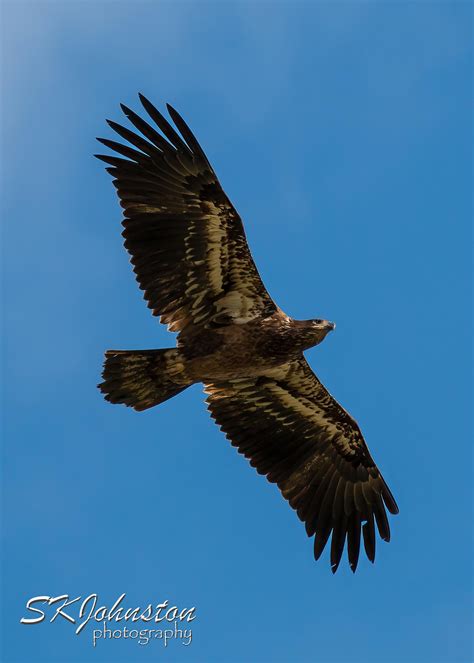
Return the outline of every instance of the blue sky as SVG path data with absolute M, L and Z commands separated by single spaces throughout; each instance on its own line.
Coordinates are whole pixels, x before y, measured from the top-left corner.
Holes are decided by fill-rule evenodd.
M 91 2 L 3 3 L 3 161 L 4 353 L 3 646 L 4 661 L 102 661 L 389 663 L 470 661 L 472 524 L 470 398 L 470 324 L 471 4 L 466 2 L 187 3 Z M 104 118 L 122 121 L 119 101 L 138 109 L 138 90 L 162 108 L 171 101 L 193 128 L 245 223 L 251 249 L 269 291 L 283 309 L 296 318 L 326 317 L 337 322 L 337 331 L 306 356 L 327 387 L 359 421 L 372 452 L 400 505 L 400 515 L 392 519 L 392 543 L 379 543 L 374 567 L 363 558 L 354 576 L 345 561 L 333 577 L 326 554 L 316 565 L 304 528 L 274 488 L 252 470 L 208 418 L 198 385 L 158 408 L 140 414 L 104 402 L 96 388 L 105 348 L 168 347 L 174 338 L 150 316 L 134 280 L 120 238 L 120 209 L 109 177 L 91 155 L 98 150 L 94 136 L 112 136 Z M 192 645 L 103 641 L 92 647 L 90 628 L 78 635 L 66 620 L 29 626 L 19 624 L 29 596 L 82 596 L 96 592 L 109 605 L 125 591 L 127 607 L 164 601 L 196 609 Z

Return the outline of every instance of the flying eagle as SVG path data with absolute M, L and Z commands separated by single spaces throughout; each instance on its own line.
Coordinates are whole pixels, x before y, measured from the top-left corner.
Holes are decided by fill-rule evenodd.
M 162 403 L 198 381 L 204 383 L 209 412 L 234 446 L 271 482 L 275 484 L 304 523 L 308 536 L 314 536 L 314 558 L 319 559 L 332 532 L 330 558 L 333 573 L 338 568 L 346 540 L 349 565 L 354 572 L 358 563 L 361 534 L 368 559 L 374 562 L 376 541 L 374 518 L 380 537 L 389 542 L 390 532 L 386 511 L 398 513 L 396 502 L 372 458 L 357 423 L 325 389 L 304 358 L 303 351 L 322 342 L 335 325 L 323 319 L 297 321 L 285 314 L 272 300 L 259 275 L 248 246 L 241 218 L 224 192 L 209 161 L 187 124 L 171 106 L 166 106 L 176 130 L 142 94 L 139 99 L 157 129 L 122 104 L 121 108 L 140 135 L 110 120 L 109 126 L 133 147 L 107 139 L 97 139 L 120 156 L 95 155 L 107 164 L 124 211 L 123 235 L 138 282 L 150 309 L 170 331 L 178 332 L 176 348 L 149 350 L 107 350 L 100 389 L 110 403 L 121 403 L 141 411 Z

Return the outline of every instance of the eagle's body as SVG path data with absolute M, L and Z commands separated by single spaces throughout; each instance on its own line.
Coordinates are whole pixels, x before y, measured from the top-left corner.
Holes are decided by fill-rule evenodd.
M 250 253 L 240 217 L 222 189 L 199 143 L 176 111 L 167 107 L 180 135 L 146 98 L 139 96 L 145 108 L 164 136 L 124 105 L 122 109 L 144 138 L 111 121 L 110 126 L 138 150 L 106 139 L 100 141 L 126 158 L 97 155 L 107 162 L 125 212 L 123 236 L 138 280 L 150 308 L 172 331 L 179 332 L 177 348 L 159 350 L 107 351 L 101 388 L 107 400 L 143 410 L 155 406 L 197 382 L 203 382 L 211 415 L 255 468 L 277 486 L 305 524 L 308 535 L 316 534 L 313 554 L 318 560 L 332 532 L 331 563 L 333 571 L 337 570 L 346 540 L 349 561 L 352 571 L 357 567 L 362 529 L 365 551 L 372 562 L 375 555 L 375 521 L 382 539 L 389 541 L 390 531 L 385 509 L 397 514 L 397 505 L 371 456 L 356 422 L 330 395 L 304 360 L 303 351 L 321 342 L 336 325 L 325 320 L 297 321 L 286 315 L 271 299 L 261 280 Z
M 325 321 L 299 321 L 291 319 L 280 310 L 266 318 L 258 318 L 242 324 L 232 324 L 209 330 L 197 330 L 190 333 L 180 340 L 179 348 L 181 356 L 186 360 L 186 373 L 196 381 L 208 382 L 213 380 L 257 376 L 263 375 L 270 369 L 275 368 L 298 358 L 304 350 L 321 342 L 334 325 Z

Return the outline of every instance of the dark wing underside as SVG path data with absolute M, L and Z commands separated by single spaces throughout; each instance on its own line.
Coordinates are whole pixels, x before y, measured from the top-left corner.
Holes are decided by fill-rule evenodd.
M 152 311 L 173 331 L 183 331 L 189 326 L 209 327 L 222 324 L 245 322 L 255 317 L 271 315 L 276 309 L 261 280 L 248 247 L 241 219 L 223 191 L 211 166 L 193 134 L 175 110 L 168 106 L 169 113 L 181 135 L 177 132 L 148 100 L 140 94 L 144 108 L 162 134 L 122 104 L 123 111 L 142 136 L 109 120 L 109 125 L 134 148 L 106 139 L 98 139 L 122 157 L 96 155 L 111 166 L 107 170 L 113 177 L 124 212 L 123 233 L 137 280 Z
M 355 572 L 359 556 L 361 529 L 367 557 L 373 562 L 375 557 L 375 536 L 374 517 L 381 538 L 389 542 L 390 532 L 385 506 L 393 515 L 399 511 L 390 491 L 373 461 L 357 424 L 326 390 L 303 358 L 267 372 L 267 376 L 211 383 L 205 386 L 208 406 L 212 416 L 239 452 L 245 455 L 256 470 L 278 485 L 283 495 L 305 524 L 308 536 L 315 534 L 314 549 L 315 559 L 319 558 L 332 532 L 330 560 L 333 573 L 337 570 L 346 540 L 350 567 Z

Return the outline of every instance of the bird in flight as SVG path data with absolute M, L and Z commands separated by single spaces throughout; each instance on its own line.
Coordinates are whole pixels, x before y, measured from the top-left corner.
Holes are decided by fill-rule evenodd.
M 325 319 L 295 320 L 283 312 L 270 297 L 259 275 L 248 246 L 241 218 L 222 188 L 201 146 L 181 116 L 168 104 L 168 112 L 176 128 L 141 94 L 140 101 L 155 127 L 125 106 L 120 107 L 138 133 L 110 120 L 107 124 L 130 145 L 101 138 L 97 140 L 120 156 L 95 155 L 107 164 L 124 211 L 123 235 L 136 278 L 152 313 L 173 332 L 178 332 L 177 347 L 168 349 L 106 351 L 100 390 L 109 402 L 124 404 L 140 411 L 160 404 L 198 381 L 204 384 L 209 412 L 230 441 L 258 472 L 275 484 L 303 522 L 309 537 L 314 536 L 314 558 L 318 560 L 331 536 L 330 561 L 333 573 L 338 568 L 346 541 L 349 566 L 355 572 L 362 538 L 367 557 L 374 562 L 376 542 L 375 524 L 382 539 L 389 542 L 390 532 L 386 510 L 398 514 L 397 504 L 372 458 L 357 423 L 325 389 L 304 358 L 303 351 L 322 342 L 335 325 Z

